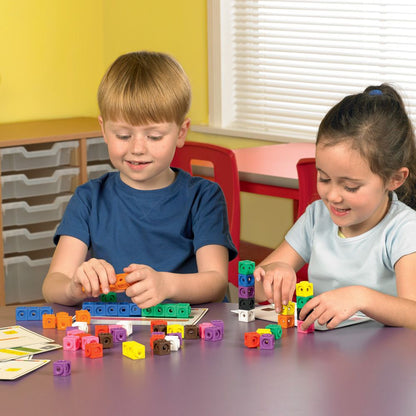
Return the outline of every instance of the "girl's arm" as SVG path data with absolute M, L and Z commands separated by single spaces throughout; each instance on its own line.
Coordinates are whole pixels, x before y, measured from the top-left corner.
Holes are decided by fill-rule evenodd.
M 309 314 L 301 328 L 306 329 L 317 319 L 321 325 L 327 324 L 328 329 L 335 328 L 339 323 L 348 318 L 358 311 L 361 311 L 370 317 L 386 325 L 416 328 L 416 252 L 399 258 L 395 266 L 396 280 L 398 297 L 392 296 L 361 286 L 350 286 L 326 292 L 310 300 L 303 309 L 300 315 L 301 319 Z
M 305 263 L 296 251 L 284 240 L 277 248 L 256 267 L 254 274 L 256 282 L 255 285 L 255 295 L 258 302 L 268 301 L 275 304 L 278 314 L 281 310 L 281 304 L 286 305 L 292 298 L 295 289 L 296 281 L 296 273 Z
M 102 289 L 104 293 L 108 292 L 109 283 L 115 283 L 116 279 L 113 267 L 103 260 L 92 259 L 87 262 L 85 261 L 88 248 L 83 242 L 73 237 L 63 235 L 60 238 L 54 253 L 48 273 L 44 281 L 42 290 L 44 298 L 48 302 L 58 303 L 66 305 L 76 305 L 86 298 L 92 296 L 98 296 Z
M 222 301 L 224 297 L 228 283 L 228 248 L 218 245 L 207 245 L 197 250 L 196 255 L 198 273 L 181 274 L 164 272 L 158 272 L 146 265 L 133 264 L 123 269 L 127 274 L 126 281 L 132 285 L 126 290 L 126 294 L 141 308 L 149 307 L 162 302 L 166 299 L 178 302 L 185 302 L 194 304 L 218 301 Z

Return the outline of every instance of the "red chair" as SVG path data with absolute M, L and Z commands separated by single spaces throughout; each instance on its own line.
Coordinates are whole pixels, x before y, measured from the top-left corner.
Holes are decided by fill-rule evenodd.
M 173 160 L 171 166 L 180 168 L 186 171 L 192 175 L 202 176 L 212 180 L 218 183 L 222 189 L 227 204 L 228 218 L 231 236 L 237 251 L 239 251 L 240 241 L 240 185 L 237 164 L 234 152 L 231 150 L 220 146 L 204 143 L 186 141 L 183 147 L 177 149 Z M 239 256 L 229 263 L 228 281 L 238 287 L 238 266 Z
M 315 200 L 319 199 L 319 195 L 317 191 L 317 174 L 315 162 L 315 158 L 306 158 L 298 160 L 297 168 L 299 184 L 299 197 L 297 217 L 299 218 L 304 212 L 307 206 Z M 308 266 L 306 263 L 297 273 L 297 281 L 308 280 Z

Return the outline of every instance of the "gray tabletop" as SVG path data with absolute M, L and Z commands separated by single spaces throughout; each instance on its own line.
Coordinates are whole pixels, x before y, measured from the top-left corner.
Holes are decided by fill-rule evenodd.
M 221 318 L 225 324 L 225 335 L 222 341 L 185 340 L 182 349 L 167 356 L 153 356 L 149 350 L 150 328 L 138 325 L 130 339 L 146 344 L 146 359 L 134 361 L 121 355 L 121 344 L 104 352 L 104 357 L 99 359 L 84 358 L 82 353 L 59 350 L 41 354 L 36 357 L 51 359 L 51 363 L 16 381 L 0 381 L 0 414 L 21 415 L 123 415 L 127 414 L 214 415 L 318 415 L 322 416 L 365 415 L 411 415 L 416 413 L 416 331 L 399 328 L 390 328 L 374 322 L 313 334 L 298 334 L 294 328 L 285 331 L 273 350 L 248 349 L 244 344 L 244 333 L 265 327 L 269 322 L 257 320 L 251 323 L 239 322 L 237 316 L 230 312 L 236 304 L 208 304 L 209 311 L 202 319 L 202 323 Z M 43 329 L 40 323 L 20 322 L 24 326 L 61 343 L 65 332 L 52 329 Z M 54 377 L 52 361 L 67 359 L 72 363 L 72 374 L 67 377 Z M 0 311 L 0 327 L 16 323 L 13 307 L 2 307 Z M 53 305 L 55 311 L 72 309 Z

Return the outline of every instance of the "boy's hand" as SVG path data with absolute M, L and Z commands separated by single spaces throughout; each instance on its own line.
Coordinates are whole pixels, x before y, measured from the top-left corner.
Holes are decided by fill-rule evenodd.
M 130 297 L 134 303 L 135 303 L 141 308 L 145 308 L 153 306 L 162 302 L 169 297 L 168 290 L 168 284 L 166 281 L 164 273 L 155 271 L 154 269 L 146 265 L 132 264 L 125 268 L 123 272 L 128 273 L 126 280 L 130 285 L 126 290 L 126 295 Z
M 301 328 L 305 330 L 317 319 L 320 325 L 326 325 L 328 329 L 333 329 L 341 322 L 349 318 L 361 309 L 360 304 L 361 304 L 360 287 L 358 286 L 350 286 L 332 290 L 321 294 L 308 301 L 302 309 L 299 316 L 300 320 L 306 319 L 305 320 Z
M 254 276 L 257 282 L 262 281 L 265 295 L 270 303 L 274 303 L 277 313 L 280 313 L 282 309 L 282 304 L 286 306 L 292 298 L 296 285 L 296 274 L 293 268 L 287 264 L 282 262 L 269 263 L 270 264 L 257 267 L 254 272 Z
M 70 289 L 74 295 L 79 297 L 83 295 L 83 297 L 97 297 L 102 293 L 106 294 L 109 293 L 109 285 L 116 283 L 116 275 L 113 266 L 104 260 L 93 258 L 82 263 L 77 269 L 71 282 Z

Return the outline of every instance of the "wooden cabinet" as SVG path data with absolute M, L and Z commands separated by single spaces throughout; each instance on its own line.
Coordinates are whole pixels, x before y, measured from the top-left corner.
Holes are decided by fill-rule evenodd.
M 2 232 L 0 243 L 2 262 L 0 269 L 0 305 L 29 302 L 41 299 L 41 286 L 47 271 L 54 248 L 52 238 L 57 225 L 73 192 L 77 186 L 112 169 L 97 119 L 92 118 L 63 119 L 0 124 L 0 156 L 1 176 L 0 199 L 1 206 L 0 225 Z

